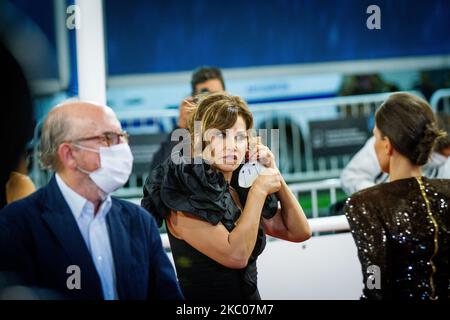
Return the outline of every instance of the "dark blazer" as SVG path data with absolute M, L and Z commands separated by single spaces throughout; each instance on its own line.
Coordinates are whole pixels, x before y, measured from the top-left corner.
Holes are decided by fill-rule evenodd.
M 76 221 L 53 176 L 49 184 L 23 200 L 12 203 L 0 211 L 0 270 L 13 272 L 19 275 L 20 283 L 29 286 L 50 289 L 68 299 L 103 299 L 101 283 L 93 261 L 77 225 Z M 153 217 L 141 207 L 113 197 L 111 209 L 107 216 L 107 223 L 115 267 L 117 292 L 119 299 L 183 299 L 172 265 L 164 251 L 159 233 Z M 81 289 L 67 289 L 67 280 L 74 272 L 67 273 L 67 268 L 72 265 L 80 266 L 81 275 Z

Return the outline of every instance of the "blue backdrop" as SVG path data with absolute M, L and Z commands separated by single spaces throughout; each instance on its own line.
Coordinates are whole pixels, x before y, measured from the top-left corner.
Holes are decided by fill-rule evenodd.
M 450 0 L 411 1 L 403 0 L 215 0 L 104 0 L 106 43 L 109 75 L 182 71 L 191 70 L 200 65 L 208 64 L 228 68 L 366 59 L 443 54 L 450 54 Z M 1 6 L 2 23 L 27 29 L 27 19 L 31 19 L 45 36 L 53 50 L 44 64 L 33 73 L 33 79 L 58 78 L 56 55 L 53 0 L 9 0 L 0 5 L 11 3 L 28 18 L 23 18 L 5 6 Z M 381 30 L 370 30 L 366 29 L 367 7 L 376 3 L 381 9 Z M 25 54 L 33 55 L 35 51 L 31 47 Z
M 226 0 L 135 0 L 131 1 L 115 0 L 105 0 L 105 7 L 109 73 L 113 75 L 191 70 L 199 65 L 208 64 L 223 67 L 243 67 L 381 58 L 441 54 L 450 54 L 450 0 L 413 1 L 403 0 L 370 1 L 360 0 Z M 366 10 L 370 4 L 377 4 L 381 10 L 381 30 L 369 30 L 366 26 L 367 15 Z

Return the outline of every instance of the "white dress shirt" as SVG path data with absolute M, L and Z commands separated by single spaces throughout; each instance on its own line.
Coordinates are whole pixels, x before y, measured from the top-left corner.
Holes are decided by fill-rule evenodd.
M 56 174 L 56 180 L 59 188 L 64 198 L 72 212 L 78 225 L 80 231 L 90 253 L 100 279 L 105 300 L 114 300 L 118 298 L 117 294 L 116 285 L 115 269 L 106 219 L 107 214 L 111 208 L 112 201 L 109 195 L 101 205 L 97 214 L 94 214 L 94 204 L 77 193 L 64 182 L 58 174 Z

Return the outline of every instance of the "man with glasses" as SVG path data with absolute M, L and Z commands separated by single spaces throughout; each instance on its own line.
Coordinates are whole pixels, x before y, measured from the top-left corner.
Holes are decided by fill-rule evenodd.
M 111 197 L 110 194 L 125 184 L 131 172 L 133 159 L 127 140 L 127 134 L 121 130 L 120 124 L 111 108 L 84 102 L 68 102 L 53 109 L 48 115 L 43 127 L 41 139 L 41 161 L 44 167 L 55 172 L 48 185 L 26 198 L 11 204 L 0 211 L 0 270 L 9 271 L 18 276 L 19 283 L 32 288 L 49 289 L 60 298 L 79 299 L 181 299 L 182 295 L 172 266 L 162 247 L 160 236 L 154 220 L 148 212 L 136 205 Z

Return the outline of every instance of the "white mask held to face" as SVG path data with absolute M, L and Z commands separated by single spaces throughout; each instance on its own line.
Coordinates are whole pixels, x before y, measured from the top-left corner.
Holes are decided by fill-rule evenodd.
M 75 145 L 81 149 L 99 153 L 100 155 L 100 168 L 92 172 L 85 170 L 78 166 L 78 170 L 88 175 L 101 190 L 108 194 L 112 193 L 123 186 L 127 181 L 132 171 L 133 157 L 130 147 L 127 143 L 123 143 L 107 147 L 100 147 L 98 150 L 91 148 Z

